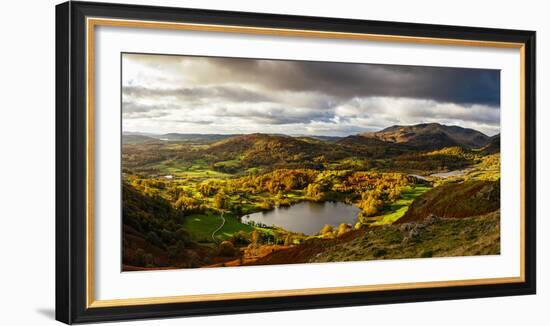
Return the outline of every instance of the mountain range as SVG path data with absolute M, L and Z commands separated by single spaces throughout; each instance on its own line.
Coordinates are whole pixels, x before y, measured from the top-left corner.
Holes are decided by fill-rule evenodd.
M 500 135 L 490 137 L 473 129 L 444 125 L 435 123 L 402 126 L 392 126 L 376 132 L 370 132 L 343 137 L 291 136 L 280 134 L 265 134 L 261 133 L 225 135 L 219 134 L 188 134 L 172 133 L 159 135 L 139 133 L 123 133 L 123 144 L 178 142 L 197 143 L 203 145 L 202 151 L 224 160 L 241 159 L 264 164 L 281 161 L 290 162 L 307 161 L 322 157 L 329 160 L 339 159 L 352 156 L 379 158 L 393 156 L 419 151 L 431 151 L 449 147 L 461 147 L 467 149 L 479 149 L 485 154 L 491 154 L 500 151 Z

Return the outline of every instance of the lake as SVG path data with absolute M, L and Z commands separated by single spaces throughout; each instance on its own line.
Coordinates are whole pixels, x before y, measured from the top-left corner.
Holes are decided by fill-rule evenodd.
M 466 171 L 464 170 L 456 170 L 452 171 L 432 174 L 429 176 L 433 177 L 446 178 L 454 176 L 460 176 L 464 175 Z
M 279 207 L 269 211 L 253 213 L 242 217 L 242 221 L 245 223 L 252 221 L 270 226 L 275 225 L 283 228 L 289 231 L 311 235 L 318 233 L 326 223 L 335 227 L 342 223 L 355 224 L 357 220 L 359 209 L 355 206 L 340 202 L 325 202 L 319 203 L 306 201 L 287 207 Z
M 466 170 L 455 170 L 453 171 L 444 172 L 431 174 L 430 173 L 429 177 L 448 178 L 448 177 L 457 176 L 463 176 L 468 171 Z M 414 174 L 409 174 L 409 176 L 415 177 L 421 180 L 430 180 L 425 176 Z

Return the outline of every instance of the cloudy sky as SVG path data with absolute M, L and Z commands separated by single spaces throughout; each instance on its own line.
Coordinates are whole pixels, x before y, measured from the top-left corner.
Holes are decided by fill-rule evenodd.
M 379 130 L 389 126 L 434 122 L 473 128 L 489 135 L 499 134 L 500 116 L 500 72 L 495 70 L 317 62 L 158 55 L 122 54 L 122 96 L 123 130 L 156 133 L 212 133 L 231 134 L 252 132 L 343 136 L 362 132 Z

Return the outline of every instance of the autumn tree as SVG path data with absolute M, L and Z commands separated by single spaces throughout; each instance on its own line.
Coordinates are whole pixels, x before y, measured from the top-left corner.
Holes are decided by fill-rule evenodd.
M 180 196 L 174 205 L 175 208 L 187 214 L 196 212 L 200 210 L 200 202 L 194 198 L 185 196 L 186 195 L 180 195 Z
M 362 211 L 363 216 L 372 216 L 378 213 L 383 204 L 383 201 L 379 199 L 379 195 L 373 191 L 371 191 L 362 193 L 362 198 L 358 205 L 358 206 Z
M 350 226 L 344 223 L 341 223 L 338 228 L 337 236 L 341 236 L 349 231 L 350 231 Z
M 223 209 L 227 207 L 228 201 L 227 197 L 224 192 L 219 192 L 214 196 L 213 201 L 214 208 L 215 207 L 219 209 Z
M 325 235 L 331 234 L 333 231 L 333 227 L 330 225 L 327 224 L 321 229 L 320 234 L 324 236 Z
M 306 193 L 306 198 L 313 201 L 323 201 L 326 195 L 324 191 L 322 190 L 320 185 L 316 183 L 312 183 L 307 186 Z

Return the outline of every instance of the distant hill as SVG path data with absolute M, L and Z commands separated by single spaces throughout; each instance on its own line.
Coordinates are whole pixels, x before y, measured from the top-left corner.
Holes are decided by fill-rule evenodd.
M 404 145 L 417 149 L 428 150 L 440 149 L 445 147 L 458 146 L 462 146 L 468 148 L 479 148 L 488 144 L 490 137 L 476 130 L 457 126 L 449 126 L 436 123 L 427 123 L 408 126 L 392 126 L 377 132 L 362 133 L 361 136 L 369 138 L 373 138 L 387 142 Z
M 481 153 L 484 155 L 488 155 L 501 152 L 500 151 L 500 134 L 491 137 L 489 141 L 485 146 L 481 148 Z
M 158 135 L 157 138 L 161 140 L 176 141 L 196 141 L 209 142 L 213 142 L 232 137 L 236 135 L 214 134 L 200 134 L 192 133 L 194 134 L 174 133 L 168 133 L 166 134 Z
M 150 133 L 130 132 L 123 132 L 122 140 L 124 144 L 131 144 L 146 143 L 164 141 L 194 142 L 211 143 L 224 139 L 237 136 L 233 134 L 225 135 L 227 134 L 204 134 L 192 133 L 188 134 L 184 133 L 177 133 L 155 134 Z
M 155 138 L 149 136 L 137 134 L 123 134 L 122 139 L 123 144 L 136 144 L 147 143 L 158 142 L 159 140 Z
M 145 132 L 126 131 L 125 131 L 122 132 L 122 133 L 124 136 L 129 135 L 133 135 L 148 136 L 154 138 L 158 135 L 157 134 Z

